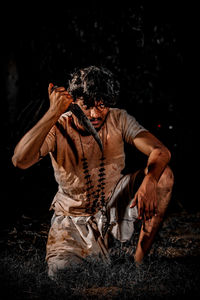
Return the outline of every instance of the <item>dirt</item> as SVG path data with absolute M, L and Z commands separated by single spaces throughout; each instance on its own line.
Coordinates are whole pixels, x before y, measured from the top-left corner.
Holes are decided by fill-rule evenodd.
M 1 281 L 3 289 L 11 299 L 67 299 L 110 299 L 129 299 L 133 297 L 137 299 L 169 299 L 183 297 L 186 299 L 192 298 L 197 300 L 200 295 L 199 285 L 200 275 L 200 212 L 192 213 L 181 211 L 182 212 L 168 214 L 150 252 L 147 256 L 142 266 L 137 269 L 132 261 L 130 253 L 124 254 L 125 247 L 117 245 L 112 254 L 112 263 L 110 267 L 94 262 L 87 262 L 81 266 L 76 266 L 60 275 L 59 282 L 52 282 L 48 277 L 46 273 L 45 254 L 45 249 L 48 231 L 50 226 L 50 219 L 36 219 L 23 215 L 16 223 L 11 226 L 1 230 L 1 256 L 0 260 L 1 272 Z M 138 232 L 136 228 L 135 239 L 131 247 L 135 248 Z M 125 248 L 130 250 L 130 244 Z

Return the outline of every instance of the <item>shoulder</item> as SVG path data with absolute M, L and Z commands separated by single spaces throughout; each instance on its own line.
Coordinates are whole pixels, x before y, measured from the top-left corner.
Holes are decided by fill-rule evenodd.
M 132 122 L 132 123 L 136 122 L 136 121 L 135 117 L 131 115 L 124 109 L 115 108 L 111 108 L 110 111 L 109 117 L 112 122 L 118 127 L 123 128 L 127 123 Z
M 122 109 L 111 109 L 110 112 L 110 119 L 114 124 L 115 128 L 119 129 L 120 130 L 123 137 L 128 143 L 132 143 L 135 137 L 141 132 L 146 130 L 142 125 L 138 123 L 135 117 L 129 114 L 126 110 Z
M 123 109 L 115 108 L 110 108 L 109 114 L 109 118 L 114 122 L 119 124 L 119 121 L 122 119 L 127 117 L 128 115 L 127 111 Z

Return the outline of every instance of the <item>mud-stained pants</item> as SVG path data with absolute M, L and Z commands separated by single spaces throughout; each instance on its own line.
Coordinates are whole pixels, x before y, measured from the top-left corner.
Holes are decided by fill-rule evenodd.
M 143 169 L 133 174 L 129 174 L 122 177 L 116 186 L 107 205 L 106 212 L 107 218 L 100 211 L 93 216 L 86 217 L 86 216 L 75 217 L 60 215 L 62 216 L 53 215 L 47 243 L 46 259 L 48 264 L 48 273 L 50 277 L 54 276 L 58 270 L 64 269 L 72 263 L 80 263 L 85 258 L 89 256 L 103 257 L 104 259 L 109 260 L 107 239 L 109 234 L 113 235 L 113 237 L 121 242 L 126 242 L 130 239 L 134 231 L 134 223 L 138 216 L 137 207 L 129 208 L 135 193 L 143 180 L 144 174 Z

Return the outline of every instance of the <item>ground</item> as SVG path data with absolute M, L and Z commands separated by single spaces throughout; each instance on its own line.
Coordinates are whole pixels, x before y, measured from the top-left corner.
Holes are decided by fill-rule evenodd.
M 89 259 L 81 265 L 76 265 L 72 267 L 64 272 L 60 273 L 56 281 L 50 280 L 47 276 L 45 259 L 45 248 L 50 222 L 50 216 L 40 219 L 36 219 L 23 215 L 19 219 L 14 225 L 2 228 L 1 233 L 1 247 L 0 268 L 2 290 L 4 293 L 4 299 L 74 299 L 184 299 L 195 299 L 199 298 L 200 294 L 199 284 L 200 280 L 200 212 L 190 213 L 181 209 L 181 211 L 168 214 L 158 235 L 151 251 L 142 265 L 138 268 L 135 267 L 131 254 L 135 248 L 137 238 L 140 226 L 139 222 L 136 227 L 136 232 L 131 243 L 124 245 L 120 245 L 116 243 L 115 247 L 111 252 L 111 265 L 106 265 L 105 263 Z

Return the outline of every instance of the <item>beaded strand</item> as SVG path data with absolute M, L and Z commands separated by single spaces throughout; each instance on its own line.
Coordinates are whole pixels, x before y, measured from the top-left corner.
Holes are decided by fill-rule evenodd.
M 89 171 L 88 162 L 88 161 L 85 155 L 82 142 L 80 135 L 79 136 L 82 152 L 82 157 L 81 162 L 82 160 L 82 165 L 84 176 L 84 180 L 85 178 L 87 188 L 86 189 L 86 195 L 87 199 L 86 206 L 86 212 L 91 213 L 95 213 L 95 212 L 97 208 L 101 211 L 104 216 L 105 214 L 105 178 L 106 174 L 105 173 L 105 158 L 103 153 L 102 151 L 102 155 L 100 159 L 100 163 L 98 173 L 98 184 L 95 188 Z M 103 141 L 103 135 L 102 137 L 102 143 Z M 92 189 L 96 188 L 96 191 Z

